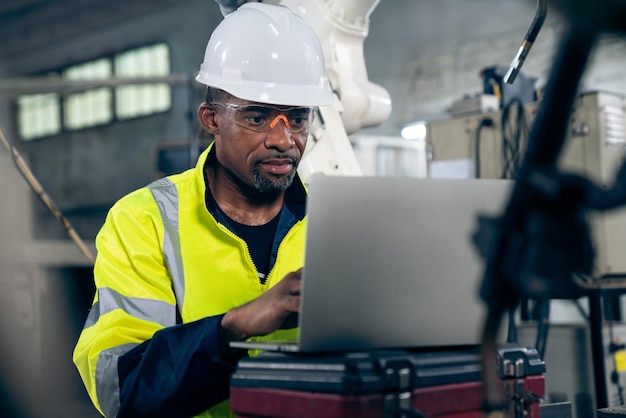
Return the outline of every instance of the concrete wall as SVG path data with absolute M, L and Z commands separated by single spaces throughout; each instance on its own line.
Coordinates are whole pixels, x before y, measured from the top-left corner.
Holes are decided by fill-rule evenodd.
M 0 408 L 6 416 L 16 416 L 8 412 L 2 402 L 7 395 L 18 400 L 23 407 L 28 407 L 27 417 L 81 416 L 86 418 L 94 415 L 95 410 L 88 405 L 85 392 L 70 361 L 72 349 L 86 316 L 93 293 L 93 282 L 89 264 L 77 248 L 69 239 L 59 240 L 33 240 L 33 203 L 38 204 L 27 184 L 17 171 L 8 152 L 2 147 L 0 151 L 0 191 L 4 197 L 0 201 L 0 344 Z

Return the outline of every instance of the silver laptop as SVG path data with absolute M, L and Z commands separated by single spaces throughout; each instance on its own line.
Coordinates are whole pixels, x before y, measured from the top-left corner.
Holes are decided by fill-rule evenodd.
M 470 238 L 477 227 L 477 214 L 499 215 L 505 207 L 512 185 L 512 181 L 479 179 L 429 179 L 389 177 L 346 177 L 321 175 L 312 177 L 309 184 L 308 219 L 298 340 L 290 342 L 231 342 L 232 347 L 282 351 L 319 352 L 390 348 L 447 347 L 479 344 L 486 307 L 478 295 L 485 266 Z

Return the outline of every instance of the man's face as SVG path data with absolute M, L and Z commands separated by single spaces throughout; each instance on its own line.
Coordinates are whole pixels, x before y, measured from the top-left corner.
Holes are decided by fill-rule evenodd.
M 206 127 L 216 135 L 216 157 L 233 183 L 242 190 L 248 188 L 261 193 L 280 193 L 287 189 L 292 182 L 306 145 L 309 124 L 312 117 L 312 110 L 308 108 L 283 106 L 271 106 L 244 100 L 231 96 L 222 102 L 202 105 L 200 109 L 201 121 L 204 107 L 212 115 L 213 125 Z

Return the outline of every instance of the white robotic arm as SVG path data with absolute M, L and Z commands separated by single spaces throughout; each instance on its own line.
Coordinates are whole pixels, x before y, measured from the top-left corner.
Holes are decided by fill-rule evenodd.
M 267 0 L 264 2 L 285 5 L 305 20 L 318 36 L 323 48 L 326 69 L 330 84 L 335 96 L 335 103 L 320 108 L 318 117 L 311 129 L 311 136 L 303 159 L 299 168 L 300 175 L 305 182 L 314 173 L 342 175 L 361 175 L 362 173 L 347 135 L 362 128 L 379 125 L 389 117 L 391 110 L 391 101 L 388 93 L 384 88 L 369 81 L 363 51 L 363 43 L 369 29 L 369 16 L 381 0 Z M 228 14 L 247 1 L 243 0 L 217 0 L 223 15 Z

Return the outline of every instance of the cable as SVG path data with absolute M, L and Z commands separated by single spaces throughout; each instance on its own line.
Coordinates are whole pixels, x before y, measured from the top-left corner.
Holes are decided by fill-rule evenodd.
M 545 354 L 547 343 L 549 323 L 550 298 L 546 296 L 543 296 L 537 300 L 537 307 L 538 311 L 537 320 L 537 333 L 535 347 L 541 359 L 545 359 Z
M 572 299 L 571 298 L 571 302 L 577 309 L 582 318 L 588 323 L 589 321 L 589 316 L 585 310 L 583 308 L 578 300 Z
M 547 0 L 538 0 L 536 13 L 533 21 L 519 49 L 503 79 L 508 84 L 513 84 L 513 83 L 523 64 L 545 20 L 547 13 Z
M 483 384 L 482 388 L 483 392 L 483 402 L 481 408 L 485 417 L 501 417 L 505 409 L 505 405 L 502 399 L 502 394 L 500 385 L 498 364 L 499 360 L 497 346 L 497 333 L 502 319 L 505 313 L 505 308 L 500 305 L 493 304 L 487 306 L 487 313 L 481 335 L 481 371 Z
M 609 352 L 611 356 L 613 369 L 611 373 L 611 382 L 616 386 L 617 392 L 615 396 L 615 399 L 618 405 L 624 405 L 624 389 L 620 383 L 619 374 L 616 356 L 617 352 L 624 349 L 624 346 L 616 343 L 615 340 L 613 330 L 613 321 L 612 319 L 608 321 L 609 339 L 610 337 Z
M 502 141 L 502 151 L 503 169 L 501 177 L 504 179 L 515 179 L 522 162 L 522 157 L 528 142 L 530 131 L 523 102 L 518 98 L 513 98 L 503 109 L 501 119 Z M 514 111 L 516 118 L 514 120 L 511 115 Z M 516 110 L 512 111 L 513 107 Z
M 506 343 L 518 343 L 517 329 L 515 317 L 516 309 L 508 309 L 508 321 L 507 336 Z
M 474 174 L 475 178 L 480 178 L 481 176 L 480 148 L 481 136 L 481 132 L 483 127 L 493 127 L 494 123 L 493 119 L 489 117 L 483 117 L 480 121 L 476 129 L 475 134 L 475 139 L 474 162 Z
M 614 319 L 612 316 L 608 322 L 608 328 L 610 344 L 609 345 L 609 353 L 611 357 L 613 369 L 611 373 L 611 382 L 616 386 L 617 392 L 615 396 L 615 400 L 619 406 L 624 404 L 624 389 L 620 383 L 618 367 L 616 355 L 617 352 L 625 348 L 623 344 L 618 344 L 615 339 L 613 325 Z M 603 297 L 607 297 L 604 294 Z

